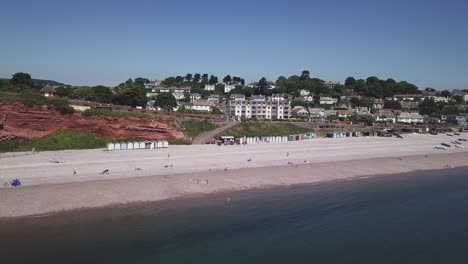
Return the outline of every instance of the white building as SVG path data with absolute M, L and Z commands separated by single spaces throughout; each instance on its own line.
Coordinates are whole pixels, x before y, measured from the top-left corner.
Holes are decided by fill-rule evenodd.
M 189 110 L 200 111 L 207 111 L 211 112 L 212 110 L 212 109 L 211 105 L 207 104 L 203 104 L 187 103 L 189 104 L 185 104 L 185 109 Z
M 319 102 L 320 105 L 332 105 L 337 103 L 338 101 L 338 99 L 330 97 L 320 97 Z
M 420 114 L 416 113 L 412 113 L 402 112 L 397 118 L 397 122 L 402 123 L 423 123 L 424 121 L 423 117 Z
M 302 96 L 301 98 L 303 101 L 312 102 L 314 99 L 312 95 L 305 95 L 307 96 Z
M 56 91 L 54 87 L 49 85 L 47 85 L 43 87 L 40 91 L 41 94 L 46 97 L 51 97 L 55 96 Z
M 245 95 L 241 94 L 232 94 L 230 97 L 231 100 L 238 101 L 244 101 L 245 99 Z
M 324 84 L 324 86 L 330 89 L 333 89 L 335 86 L 340 84 L 340 82 L 332 81 L 325 81 Z
M 149 89 L 154 88 L 161 85 L 162 81 L 158 80 L 150 80 L 150 81 L 144 84 L 144 88 Z
M 431 99 L 435 101 L 436 102 L 443 102 L 447 103 L 451 100 L 449 98 L 440 96 L 427 96 L 426 99 Z
M 235 89 L 235 85 L 231 85 L 225 84 L 224 89 L 224 93 L 228 93 Z
M 306 90 L 300 90 L 300 96 L 306 96 L 310 95 L 310 91 Z
M 324 109 L 322 108 L 310 108 L 308 109 L 309 113 L 309 116 L 312 118 L 323 118 L 325 115 Z
M 193 100 L 200 100 L 202 98 L 201 94 L 197 93 L 194 93 L 190 94 L 190 99 Z
M 253 95 L 252 98 L 253 101 L 259 102 L 264 101 L 266 100 L 265 96 L 261 95 Z
M 390 110 L 380 110 L 374 114 L 374 118 L 375 122 L 386 122 L 395 123 L 396 121 L 396 115 Z
M 219 104 L 220 100 L 220 96 L 218 95 L 210 95 L 208 98 L 208 103 L 211 104 Z
M 175 97 L 176 100 L 183 100 L 185 98 L 185 94 L 183 93 L 177 92 L 175 92 L 171 94 Z
M 209 84 L 205 85 L 204 90 L 209 91 L 214 91 L 215 89 L 215 85 L 207 85 Z
M 234 100 L 230 100 L 228 104 L 228 111 L 230 116 L 241 118 L 248 118 L 271 119 L 288 119 L 291 114 L 291 110 L 290 101 L 270 101 L 240 100 L 238 101 Z
M 272 94 L 272 96 L 268 98 L 270 99 L 268 100 L 275 101 L 281 101 L 285 100 L 285 99 L 283 94 Z

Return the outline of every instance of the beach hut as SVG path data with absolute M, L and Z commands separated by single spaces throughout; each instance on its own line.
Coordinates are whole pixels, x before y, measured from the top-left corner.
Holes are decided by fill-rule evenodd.
M 276 138 L 276 142 L 282 142 L 283 141 L 281 136 L 277 136 Z
M 288 141 L 288 137 L 287 136 L 283 136 L 281 141 L 283 142 L 287 142 Z
M 296 137 L 295 139 L 295 135 L 290 135 L 288 141 L 295 141 Z
M 260 138 L 258 137 L 254 137 L 254 143 L 259 143 L 260 142 Z
M 163 148 L 163 142 L 162 141 L 158 141 L 156 144 L 156 148 Z
M 127 150 L 127 143 L 126 142 L 122 142 L 121 144 L 120 142 L 120 149 L 123 150 Z
M 134 148 L 133 142 L 127 142 L 127 149 L 129 150 L 133 150 Z
M 166 141 L 161 142 L 163 143 L 163 148 L 168 148 L 169 147 L 169 143 L 170 142 Z
M 145 145 L 146 145 L 144 141 L 140 141 L 142 142 L 139 142 L 139 149 L 145 149 Z
M 133 149 L 139 149 L 139 143 L 137 142 L 133 142 Z
M 115 143 L 114 146 L 115 146 L 115 150 L 120 150 L 121 144 L 119 143 Z
M 108 151 L 112 151 L 116 149 L 115 148 L 114 143 L 110 142 L 112 143 L 107 143 L 107 149 Z
M 296 141 L 301 140 L 301 135 L 295 135 L 295 139 Z

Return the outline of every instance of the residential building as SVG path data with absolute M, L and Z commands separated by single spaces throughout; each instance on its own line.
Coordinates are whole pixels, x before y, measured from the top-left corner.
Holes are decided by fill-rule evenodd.
M 41 94 L 46 97 L 50 97 L 55 96 L 56 92 L 55 87 L 48 85 L 47 85 L 43 87 L 40 91 Z
M 324 118 L 330 117 L 333 116 L 337 116 L 338 113 L 336 112 L 339 110 L 324 110 Z
M 232 94 L 230 97 L 231 100 L 238 101 L 244 101 L 245 99 L 245 95 L 241 94 Z
M 177 100 L 183 100 L 185 98 L 185 94 L 183 93 L 177 92 L 173 92 L 172 94 L 175 98 Z
M 301 106 L 296 106 L 294 107 L 293 107 L 291 112 L 292 116 L 302 118 L 309 117 L 309 113 L 305 107 Z
M 208 103 L 211 104 L 219 104 L 220 100 L 220 96 L 218 95 L 210 95 L 208 98 Z
M 285 99 L 283 94 L 272 94 L 272 96 L 268 98 L 270 99 L 268 100 L 275 101 L 281 101 L 285 100 Z
M 395 123 L 396 123 L 396 116 L 394 112 L 390 110 L 387 110 L 383 109 L 381 110 L 380 110 L 375 113 L 374 114 L 374 118 L 375 122 Z
M 451 100 L 449 98 L 440 96 L 428 96 L 424 97 L 427 99 L 431 99 L 435 101 L 436 102 L 443 102 L 447 103 Z
M 397 122 L 400 123 L 423 123 L 424 121 L 424 119 L 420 114 L 416 113 L 401 112 L 397 117 Z
M 319 104 L 322 105 L 332 105 L 337 103 L 338 101 L 338 99 L 330 97 L 320 97 L 319 100 Z
M 258 102 L 265 101 L 265 99 L 266 99 L 264 95 L 253 95 L 252 97 L 252 101 L 256 101 Z
M 230 100 L 228 103 L 228 112 L 231 117 L 246 118 L 273 119 L 287 119 L 290 117 L 291 113 L 290 101 L 267 101 L 263 99 L 263 101 L 259 100 L 249 99 L 251 100 Z
M 385 101 L 381 99 L 374 99 L 374 108 L 377 109 L 383 109 L 384 107 L 384 105 Z
M 306 96 L 310 95 L 310 91 L 308 90 L 300 90 L 300 96 Z
M 200 111 L 207 111 L 211 112 L 212 110 L 212 106 L 208 104 L 204 103 L 188 103 L 186 104 L 185 105 L 185 109 L 189 110 Z
M 394 100 L 399 101 L 418 101 L 423 99 L 423 96 L 419 94 L 401 95 L 401 94 L 399 95 L 394 95 Z
M 301 97 L 300 97 L 303 101 L 312 102 L 314 101 L 314 99 L 312 95 L 306 95 Z
M 324 109 L 322 108 L 309 108 L 309 116 L 312 118 L 324 118 L 325 114 Z
M 191 95 L 190 93 L 190 98 L 192 101 L 195 100 L 200 100 L 202 98 L 201 94 L 197 93 L 192 93 Z
M 336 85 L 340 85 L 340 82 L 332 81 L 325 81 L 324 84 L 324 86 L 330 89 L 333 89 Z
M 190 86 L 184 87 L 177 87 L 171 86 L 173 87 L 168 87 L 156 86 L 158 87 L 151 88 L 151 92 L 147 93 L 147 97 L 149 95 L 157 95 L 160 93 L 179 93 L 190 94 L 191 88 Z
M 347 118 L 352 116 L 353 112 L 352 110 L 337 110 L 337 116 L 340 118 Z
M 400 101 L 400 103 L 402 107 L 402 109 L 409 110 L 417 110 L 419 107 L 420 101 Z
M 235 89 L 235 85 L 231 85 L 225 84 L 224 91 L 224 93 L 228 93 Z
M 144 84 L 144 88 L 149 89 L 151 89 L 157 87 L 161 85 L 162 81 L 158 80 L 150 80 L 150 81 Z
M 215 85 L 211 85 L 207 84 L 206 86 L 205 84 L 204 90 L 209 91 L 214 91 L 215 89 Z

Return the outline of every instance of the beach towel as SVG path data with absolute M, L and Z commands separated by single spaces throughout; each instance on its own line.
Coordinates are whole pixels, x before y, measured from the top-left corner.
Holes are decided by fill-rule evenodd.
M 21 182 L 17 179 L 16 179 L 12 181 L 11 184 L 13 187 L 17 187 L 21 186 Z

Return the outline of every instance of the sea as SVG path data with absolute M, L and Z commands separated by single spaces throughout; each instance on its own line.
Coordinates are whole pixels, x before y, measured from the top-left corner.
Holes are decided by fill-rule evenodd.
M 468 167 L 446 170 L 415 172 L 406 174 L 355 179 L 308 185 L 216 194 L 161 202 L 126 205 L 25 218 L 0 220 L 0 263 L 237 263 L 405 263 L 468 263 Z

